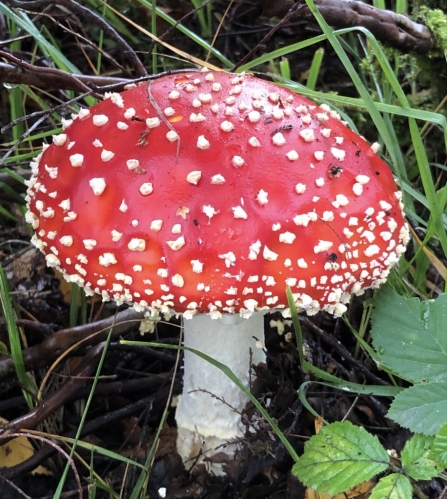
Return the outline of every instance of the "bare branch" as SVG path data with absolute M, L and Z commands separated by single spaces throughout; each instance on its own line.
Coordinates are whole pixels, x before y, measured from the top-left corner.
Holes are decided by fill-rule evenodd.
M 412 21 L 409 17 L 387 10 L 378 9 L 363 2 L 352 0 L 316 0 L 315 4 L 328 24 L 337 28 L 343 28 L 361 26 L 371 31 L 378 40 L 393 46 L 405 52 L 426 53 L 435 47 L 435 40 L 426 26 Z M 313 16 L 304 2 L 295 3 L 291 0 L 280 0 L 273 2 L 269 0 L 260 0 L 266 15 L 283 17 L 299 5 L 303 7 L 296 10 L 295 19 L 299 18 L 312 20 Z
M 124 55 L 135 72 L 138 77 L 143 77 L 148 74 L 143 64 L 136 53 L 132 48 L 112 26 L 104 19 L 95 12 L 73 0 L 59 0 L 53 4 L 53 8 L 63 6 L 80 16 L 83 19 L 88 19 L 101 29 L 102 29 L 107 37 L 116 43 L 120 53 Z M 37 9 L 50 6 L 48 0 L 35 0 L 31 1 L 7 0 L 4 2 L 11 7 L 22 9 Z

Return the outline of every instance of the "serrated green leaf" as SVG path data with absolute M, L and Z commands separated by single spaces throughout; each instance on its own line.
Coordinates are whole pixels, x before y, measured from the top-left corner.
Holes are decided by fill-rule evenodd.
M 436 300 L 422 302 L 417 298 L 407 299 L 398 295 L 390 286 L 384 286 L 377 295 L 375 307 L 371 317 L 372 328 L 371 333 L 373 344 L 382 362 L 389 367 L 401 377 L 414 382 L 433 381 L 447 381 L 447 336 L 445 332 L 445 325 L 447 321 L 447 294 L 440 295 Z
M 412 488 L 409 479 L 404 475 L 395 473 L 382 478 L 381 478 L 371 494 L 370 499 L 412 499 Z
M 442 467 L 433 460 L 428 457 L 434 441 L 434 437 L 432 437 L 420 434 L 416 434 L 406 443 L 401 454 L 402 466 L 405 472 L 412 478 L 416 480 L 429 480 L 437 475 L 442 471 Z
M 444 424 L 437 433 L 434 440 L 431 450 L 429 454 L 429 457 L 434 460 L 445 468 L 447 468 L 447 424 Z
M 421 433 L 425 435 L 434 435 L 447 421 L 447 382 L 441 382 L 439 383 L 430 383 L 409 387 L 398 394 L 391 405 L 387 416 L 392 419 L 404 427 L 409 429 L 415 433 Z
M 337 422 L 324 427 L 319 434 L 313 436 L 305 445 L 305 451 L 293 467 L 292 473 L 307 486 L 314 488 L 319 492 L 327 492 L 331 495 L 345 491 L 387 469 L 389 465 L 389 457 L 386 451 L 375 436 L 371 435 L 367 431 L 348 422 Z

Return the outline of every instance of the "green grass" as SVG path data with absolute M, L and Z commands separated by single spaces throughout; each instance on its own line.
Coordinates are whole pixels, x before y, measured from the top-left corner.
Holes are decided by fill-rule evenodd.
M 417 76 L 404 88 L 400 67 L 404 57 L 395 54 L 391 61 L 384 49 L 367 30 L 360 28 L 332 30 L 317 11 L 312 0 L 306 0 L 322 30 L 321 34 L 299 42 L 280 47 L 252 58 L 237 71 L 252 71 L 262 75 L 271 72 L 278 83 L 320 102 L 330 103 L 354 129 L 372 131 L 383 146 L 381 153 L 392 169 L 404 194 L 406 214 L 426 231 L 419 244 L 414 239 L 415 251 L 411 261 L 402 260 L 391 276 L 393 286 L 403 295 L 412 296 L 415 290 L 424 298 L 430 298 L 433 292 L 427 285 L 427 269 L 431 263 L 436 264 L 440 273 L 447 271 L 441 258 L 436 260 L 433 247 L 439 248 L 443 254 L 447 254 L 446 213 L 447 189 L 436 177 L 445 178 L 446 166 L 437 162 L 432 150 L 426 146 L 431 134 L 436 132 L 440 157 L 445 157 L 447 146 L 447 119 L 434 104 L 423 108 L 411 104 L 406 90 L 418 88 Z M 213 3 L 191 0 L 200 32 L 194 32 L 187 21 L 179 23 L 155 1 L 137 0 L 134 4 L 149 11 L 153 15 L 150 23 L 139 21 L 138 12 L 129 9 L 122 13 L 111 4 L 97 0 L 89 0 L 86 4 L 107 20 L 128 43 L 141 52 L 162 36 L 159 26 L 169 25 L 181 41 L 175 45 L 177 51 L 173 53 L 171 43 L 156 43 L 153 52 L 142 54 L 147 66 L 154 72 L 191 66 L 193 59 L 182 57 L 184 43 L 194 48 L 193 57 L 203 60 L 210 54 L 212 64 L 227 70 L 239 61 L 211 44 L 215 29 Z M 11 37 L 19 34 L 26 35 L 35 59 L 45 58 L 56 68 L 80 74 L 79 61 L 71 61 L 58 38 L 48 28 L 40 29 L 26 12 L 12 10 L 0 2 L 0 13 L 5 16 Z M 69 448 L 69 455 L 73 457 L 78 447 L 90 450 L 93 458 L 85 464 L 94 487 L 109 491 L 111 497 L 119 498 L 120 494 L 109 487 L 95 469 L 94 455 L 99 453 L 113 460 L 125 462 L 139 474 L 131 499 L 146 498 L 148 478 L 156 444 L 150 448 L 143 470 L 141 464 L 100 447 L 82 441 L 77 438 L 64 442 Z M 18 310 L 11 295 L 4 271 L 0 269 L 1 315 L 7 319 L 8 337 L 18 379 L 24 388 L 23 392 L 30 408 L 35 404 L 31 394 L 36 392 L 34 381 L 23 365 L 21 333 L 16 324 Z M 301 368 L 332 388 L 359 393 L 373 393 L 377 396 L 394 396 L 401 388 L 390 373 L 392 386 L 365 386 L 345 381 L 315 367 L 305 360 L 302 353 L 302 338 L 298 316 L 293 314 Z M 60 116 L 56 115 L 32 132 L 5 161 L 0 171 L 23 182 L 21 174 L 42 140 L 47 139 L 57 126 Z M 328 50 L 321 45 L 331 48 L 343 65 L 357 93 L 356 97 L 321 92 L 318 87 L 321 68 Z M 38 109 L 47 109 L 56 103 L 48 93 L 21 85 L 7 90 L 7 101 L 10 119 L 14 120 Z M 378 360 L 367 339 L 372 302 L 365 305 L 360 324 L 357 329 L 344 318 L 356 342 L 355 356 L 366 355 Z M 225 365 L 196 352 L 224 372 L 251 400 L 284 444 L 294 461 L 298 458 L 295 451 L 265 410 Z M 289 57 L 301 51 L 314 49 L 314 56 L 309 66 L 306 86 L 293 81 Z M 71 325 L 87 322 L 89 314 L 88 304 L 82 292 L 82 308 L 78 311 L 78 291 L 74 286 L 70 318 Z M 30 125 L 24 121 L 15 126 L 1 149 L 3 153 L 23 136 Z M 107 349 L 106 345 L 90 393 L 78 428 L 82 428 Z M 111 45 L 103 30 L 97 30 L 92 41 L 106 51 Z M 0 181 L 0 192 L 10 195 L 19 206 L 23 206 L 22 196 Z M 99 51 L 94 62 L 97 74 L 110 70 Z M 0 217 L 8 224 L 18 223 L 17 217 L 0 205 Z M 316 414 L 306 398 L 309 381 L 300 387 L 299 395 L 304 405 Z M 70 465 L 68 461 L 55 497 L 60 497 Z M 406 2 L 402 0 L 396 3 L 397 12 L 406 12 Z M 168 406 L 155 432 L 158 437 L 168 412 Z M 24 42 L 13 42 L 11 49 L 20 50 Z M 178 348 L 171 345 L 152 344 L 153 347 Z M 90 106 L 95 100 L 88 97 L 83 101 Z M 373 3 L 381 8 L 385 2 L 377 0 Z M 69 98 L 73 95 L 67 92 L 63 97 L 59 93 L 58 98 Z M 74 103 L 69 110 L 77 109 Z

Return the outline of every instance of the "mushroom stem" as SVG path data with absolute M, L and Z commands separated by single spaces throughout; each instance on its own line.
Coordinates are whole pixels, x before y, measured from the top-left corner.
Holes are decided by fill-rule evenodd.
M 177 448 L 184 461 L 191 459 L 191 464 L 196 464 L 195 457 L 199 455 L 204 457 L 221 451 L 233 456 L 237 445 L 227 445 L 229 441 L 243 436 L 243 427 L 241 421 L 241 413 L 247 401 L 246 397 L 222 371 L 190 351 L 184 350 L 184 380 L 183 393 L 176 412 L 176 418 L 178 429 Z M 265 361 L 264 350 L 256 346 L 256 340 L 264 341 L 264 313 L 256 312 L 249 319 L 227 315 L 217 320 L 213 320 L 207 315 L 199 315 L 184 321 L 184 345 L 204 353 L 229 367 L 245 386 L 249 387 L 250 375 L 250 365 Z M 212 469 L 219 474 L 219 466 Z

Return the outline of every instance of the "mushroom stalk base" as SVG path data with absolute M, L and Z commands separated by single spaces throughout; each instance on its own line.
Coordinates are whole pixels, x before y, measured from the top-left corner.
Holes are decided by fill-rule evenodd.
M 243 426 L 241 422 L 241 413 L 247 402 L 247 398 L 222 371 L 193 353 L 185 350 L 184 357 L 184 382 L 183 393 L 176 412 L 176 419 L 178 428 L 177 449 L 188 467 L 188 459 L 191 465 L 196 464 L 196 456 L 207 457 L 220 451 L 233 456 L 237 445 L 229 442 L 243 435 Z M 249 387 L 250 375 L 250 365 L 265 361 L 264 351 L 256 345 L 256 340 L 264 341 L 264 324 L 262 312 L 257 312 L 248 319 L 244 319 L 238 316 L 225 316 L 221 319 L 213 320 L 207 315 L 199 315 L 184 321 L 184 345 L 204 353 L 229 367 L 245 386 Z M 211 469 L 216 473 L 220 473 L 222 469 L 218 466 Z

